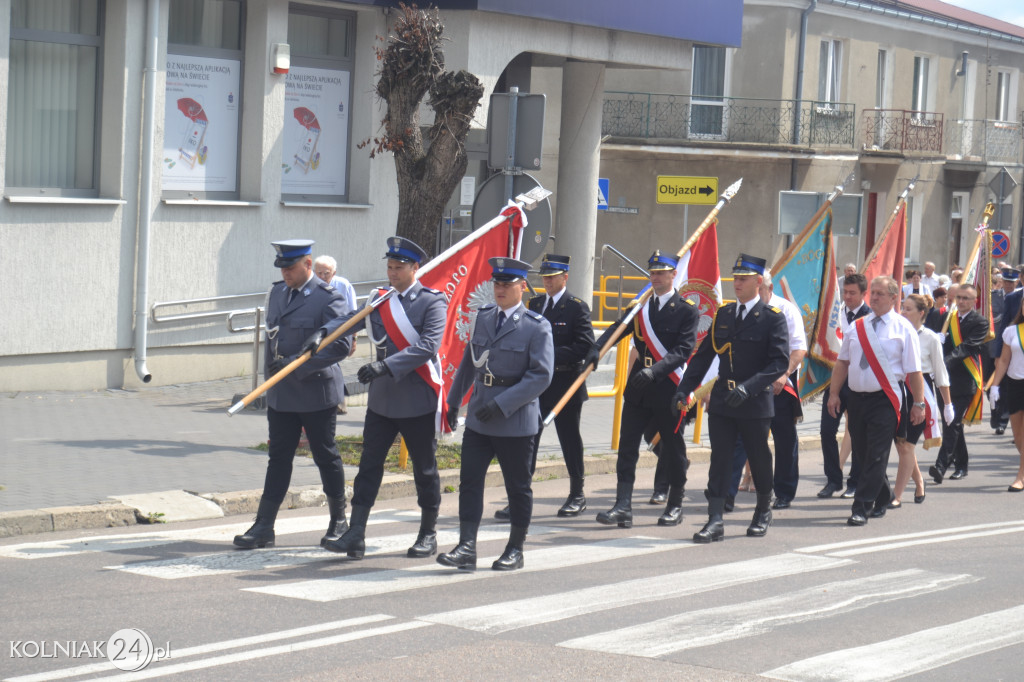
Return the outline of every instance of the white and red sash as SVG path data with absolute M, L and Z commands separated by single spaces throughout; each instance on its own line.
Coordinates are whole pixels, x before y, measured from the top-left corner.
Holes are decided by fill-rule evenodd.
M 642 338 L 647 347 L 649 353 L 654 357 L 656 361 L 660 361 L 664 358 L 668 351 L 656 334 L 651 323 L 649 312 L 649 305 L 645 304 L 639 314 L 639 327 Z M 685 362 L 682 366 L 674 370 L 669 376 L 673 383 L 678 385 L 683 376 L 686 365 Z
M 923 448 L 928 449 L 934 445 L 941 445 L 942 439 L 942 431 L 941 412 L 938 407 L 938 403 L 934 389 L 929 381 L 926 380 L 922 382 L 924 387 L 925 419 L 924 441 Z
M 419 333 L 415 330 L 397 296 L 392 296 L 376 307 L 389 337 L 394 345 L 401 351 L 417 343 L 420 337 Z M 429 361 L 414 370 L 437 394 L 437 407 L 435 419 L 435 429 L 439 432 L 445 433 L 449 431 L 445 416 L 446 408 L 444 397 L 444 387 L 439 359 L 436 353 Z M 378 295 L 383 296 L 388 290 L 378 288 Z
M 902 405 L 903 392 L 890 367 L 879 339 L 873 327 L 865 324 L 866 317 L 860 317 L 853 323 L 864 355 L 876 379 L 892 405 L 897 415 L 897 420 L 899 423 Z

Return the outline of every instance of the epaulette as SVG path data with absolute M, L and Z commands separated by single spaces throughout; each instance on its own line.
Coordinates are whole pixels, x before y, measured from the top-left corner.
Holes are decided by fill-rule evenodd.
M 334 287 L 329 284 L 322 281 L 319 282 L 319 287 L 323 289 L 328 292 L 333 292 L 337 290 Z
M 431 288 L 425 287 L 423 287 L 421 291 L 431 293 L 433 294 L 442 296 L 445 294 L 439 290 Z
M 696 303 L 692 300 L 688 298 L 683 298 L 682 300 L 686 302 L 688 304 L 692 306 L 696 306 Z
M 571 296 L 570 299 L 573 302 L 580 304 L 584 303 L 583 302 L 582 300 L 574 296 Z
M 782 310 L 780 308 L 773 306 L 768 306 L 769 310 L 779 314 L 782 314 Z
M 478 313 L 487 310 L 497 307 L 495 303 L 488 303 L 478 308 Z
M 280 280 L 272 283 L 272 287 L 277 285 L 279 284 L 283 284 L 284 282 L 284 280 Z
M 536 312 L 531 310 L 527 309 L 526 314 L 529 317 L 537 321 L 541 321 L 545 319 L 542 314 Z

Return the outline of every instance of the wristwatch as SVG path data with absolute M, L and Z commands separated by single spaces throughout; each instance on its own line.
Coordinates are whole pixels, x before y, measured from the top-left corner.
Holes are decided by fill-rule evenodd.
M 922 401 L 923 402 L 917 402 L 913 403 L 913 406 L 918 408 L 925 409 L 926 407 L 926 403 Z

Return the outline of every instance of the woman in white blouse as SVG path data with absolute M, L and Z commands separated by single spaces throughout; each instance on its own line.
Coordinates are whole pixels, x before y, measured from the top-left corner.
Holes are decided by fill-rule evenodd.
M 921 353 L 921 367 L 925 382 L 926 415 L 921 424 L 908 426 L 906 439 L 896 438 L 896 444 L 899 460 L 893 500 L 888 507 L 895 509 L 901 506 L 901 497 L 909 479 L 913 479 L 916 486 L 914 501 L 921 504 L 925 498 L 925 484 L 918 465 L 915 451 L 916 445 L 922 434 L 926 434 L 924 448 L 941 444 L 942 423 L 939 412 L 939 405 L 935 393 L 936 387 L 942 398 L 943 414 L 947 423 L 952 419 L 953 406 L 950 400 L 948 375 L 943 359 L 941 336 L 922 325 L 932 305 L 931 299 L 914 293 L 904 299 L 901 313 L 918 331 Z
M 1024 300 L 1022 306 L 1010 325 L 1005 329 L 1002 336 L 1003 346 L 1001 354 L 997 361 L 989 392 L 991 404 L 999 402 L 1009 414 L 1014 443 L 1020 456 L 1019 468 L 1014 481 L 1008 488 L 1008 492 L 1021 492 L 1024 488 Z

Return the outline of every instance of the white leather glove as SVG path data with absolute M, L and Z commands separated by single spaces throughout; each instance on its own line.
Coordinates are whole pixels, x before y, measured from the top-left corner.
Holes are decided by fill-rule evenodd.
M 989 389 L 990 407 L 995 410 L 995 404 L 999 401 L 1000 393 L 998 385 L 994 385 Z
M 944 421 L 947 425 L 951 424 L 955 416 L 954 406 L 950 403 L 943 406 L 943 417 Z

